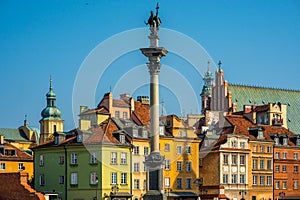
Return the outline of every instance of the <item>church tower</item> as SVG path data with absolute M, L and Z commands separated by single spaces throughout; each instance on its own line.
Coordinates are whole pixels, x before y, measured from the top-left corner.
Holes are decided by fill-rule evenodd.
M 210 63 L 208 60 L 208 67 L 207 71 L 204 75 L 203 79 L 204 83 L 201 94 L 200 94 L 202 102 L 202 107 L 201 111 L 203 115 L 205 112 L 205 110 L 210 110 L 211 98 L 212 93 L 213 77 L 212 72 L 210 70 Z
M 40 145 L 48 140 L 52 139 L 54 131 L 55 132 L 63 132 L 63 130 L 64 120 L 62 120 L 61 115 L 62 114 L 60 110 L 56 107 L 56 95 L 53 90 L 52 87 L 52 80 L 50 76 L 50 86 L 49 91 L 46 95 L 47 104 L 46 108 L 43 109 L 41 113 L 42 119 L 38 122 L 40 122 Z

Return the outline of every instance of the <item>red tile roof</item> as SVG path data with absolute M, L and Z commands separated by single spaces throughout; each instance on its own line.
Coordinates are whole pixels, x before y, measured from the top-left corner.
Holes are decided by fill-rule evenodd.
M 137 121 L 134 122 L 140 122 L 145 126 L 149 125 L 150 121 L 150 105 L 146 104 L 142 104 L 141 102 L 137 101 L 135 101 L 134 109 L 135 109 L 133 113 L 133 120 L 134 120 L 136 116 L 137 120 Z
M 4 145 L 4 152 L 5 150 L 6 149 L 15 150 L 16 155 L 11 155 L 11 156 L 0 154 L 0 160 L 16 160 L 29 161 L 33 161 L 33 157 L 30 155 L 24 152 L 18 148 L 14 146 L 8 142 L 6 141 Z

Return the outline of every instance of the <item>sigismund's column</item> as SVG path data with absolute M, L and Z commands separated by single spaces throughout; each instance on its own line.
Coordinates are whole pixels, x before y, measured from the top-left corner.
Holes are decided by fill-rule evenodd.
M 147 170 L 147 191 L 143 198 L 146 200 L 150 199 L 153 200 L 160 199 L 158 200 L 166 199 L 166 196 L 164 195 L 163 182 L 163 165 L 165 160 L 164 156 L 160 155 L 159 148 L 159 74 L 161 66 L 160 61 L 161 57 L 165 56 L 168 52 L 164 47 L 158 47 L 158 42 L 159 38 L 158 34 L 159 26 L 161 22 L 158 16 L 158 10 L 159 8 L 157 4 L 156 11 L 156 16 L 151 10 L 151 14 L 146 25 L 150 25 L 150 34 L 148 37 L 150 40 L 150 44 L 149 48 L 141 48 L 142 53 L 147 57 L 149 61 L 147 64 L 149 70 L 150 76 L 150 137 L 151 153 L 146 158 L 145 163 Z

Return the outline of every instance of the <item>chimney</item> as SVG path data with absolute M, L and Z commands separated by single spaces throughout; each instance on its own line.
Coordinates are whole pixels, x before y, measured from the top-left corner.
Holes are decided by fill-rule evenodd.
M 137 101 L 142 102 L 140 103 L 145 104 L 149 105 L 149 96 L 137 96 Z
M 87 109 L 88 111 L 88 106 L 80 106 L 80 114 L 86 111 Z
M 2 135 L 0 135 L 0 144 L 3 145 L 4 143 L 4 136 Z
M 252 110 L 252 106 L 250 105 L 244 105 L 243 108 L 244 106 L 243 111 L 245 113 L 250 113 Z
M 129 101 L 130 95 L 126 93 L 125 94 L 121 94 L 120 96 L 120 100 L 121 99 L 125 101 Z

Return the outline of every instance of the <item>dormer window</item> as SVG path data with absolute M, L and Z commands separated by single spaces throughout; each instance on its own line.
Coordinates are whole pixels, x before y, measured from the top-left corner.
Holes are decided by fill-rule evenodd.
M 275 145 L 279 145 L 279 138 L 277 137 L 274 138 Z
M 296 141 L 296 145 L 299 146 L 300 146 L 300 138 L 298 137 Z
M 161 126 L 159 127 L 160 135 L 164 135 L 164 126 Z
M 258 139 L 264 139 L 263 130 L 258 130 Z
M 288 138 L 284 137 L 286 138 L 283 138 L 283 145 L 288 145 Z
M 121 134 L 120 137 L 120 143 L 123 143 L 124 145 L 125 141 L 125 135 Z
M 80 143 L 82 142 L 82 138 L 83 138 L 82 134 L 78 134 L 77 137 L 77 142 Z

